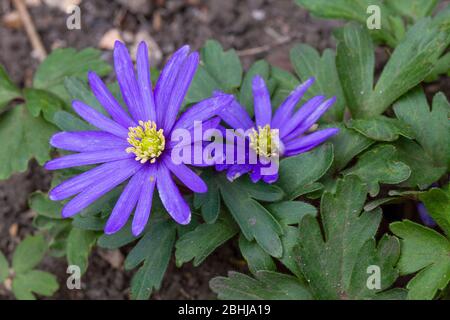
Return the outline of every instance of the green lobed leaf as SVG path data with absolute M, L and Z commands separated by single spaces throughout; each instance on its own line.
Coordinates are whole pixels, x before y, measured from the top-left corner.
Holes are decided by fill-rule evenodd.
M 18 300 L 35 300 L 36 298 L 33 293 L 44 296 L 49 297 L 53 295 L 57 291 L 59 287 L 56 277 L 50 273 L 38 270 L 32 270 L 26 273 L 17 275 L 14 279 L 12 285 L 12 290 L 14 294 Z
M 306 215 L 317 216 L 317 209 L 311 204 L 299 201 L 283 201 L 267 205 L 267 208 L 280 223 L 288 225 L 296 224 L 300 223 L 301 219 Z
M 335 104 L 323 115 L 321 119 L 328 122 L 342 121 L 346 104 L 343 92 L 336 68 L 335 54 L 331 49 L 326 49 L 321 56 L 315 49 L 308 45 L 304 44 L 299 44 L 290 51 L 290 60 L 297 74 L 303 82 L 312 77 L 315 77 L 315 83 L 310 87 L 305 96 L 308 98 L 319 95 L 324 95 L 329 98 L 333 96 L 337 98 Z
M 338 40 L 336 64 L 339 75 L 349 108 L 354 118 L 359 118 L 363 117 L 369 112 L 367 103 L 372 93 L 373 87 L 373 81 L 375 64 L 374 47 L 367 28 L 356 24 L 347 24 L 344 28 L 340 29 L 336 36 Z
M 356 165 L 348 169 L 343 172 L 344 175 L 356 175 L 369 186 L 369 192 L 372 197 L 376 196 L 379 192 L 380 188 L 379 184 L 397 184 L 408 179 L 411 173 L 411 169 L 404 163 L 398 160 L 395 146 L 389 145 L 377 145 L 360 156 Z
M 218 294 L 218 299 L 229 300 L 309 300 L 313 298 L 301 281 L 295 277 L 279 273 L 268 271 L 259 271 L 256 275 L 256 279 L 240 273 L 234 272 L 229 272 L 227 277 L 215 277 L 210 282 L 210 286 L 213 291 Z
M 72 48 L 62 48 L 55 50 L 41 63 L 36 72 L 33 79 L 33 87 L 50 91 L 66 101 L 70 100 L 64 86 L 64 80 L 66 77 L 73 76 L 78 77 L 83 79 L 87 79 L 87 71 L 93 71 L 102 76 L 107 74 L 111 71 L 111 67 L 106 62 L 101 59 L 101 51 L 93 48 L 89 48 L 79 51 Z
M 396 48 L 383 70 L 371 96 L 364 115 L 366 117 L 370 117 L 382 113 L 394 102 L 400 97 L 421 82 L 432 72 L 440 57 L 450 42 L 450 34 L 433 23 L 430 18 L 424 18 L 417 22 L 407 33 L 402 41 Z
M 55 131 L 54 127 L 41 118 L 34 118 L 23 105 L 15 107 L 0 116 L 0 141 L 2 141 L 0 148 L 0 179 L 5 179 L 15 172 L 22 172 L 26 170 L 30 159 L 35 158 L 41 165 L 50 158 L 49 154 L 50 146 L 48 142 L 51 136 Z
M 157 290 L 160 288 L 162 280 L 168 265 L 175 240 L 176 232 L 175 224 L 170 221 L 164 221 L 157 224 L 151 225 L 149 230 L 130 253 L 127 257 L 125 263 L 125 267 L 129 269 L 138 265 L 143 261 L 142 265 L 132 278 L 131 285 L 131 298 L 140 300 L 148 299 L 154 289 Z
M 61 110 L 65 107 L 65 103 L 60 98 L 49 91 L 31 88 L 26 88 L 24 91 L 24 95 L 26 102 L 26 106 L 31 115 L 38 117 L 41 113 L 46 121 L 53 123 L 54 114 Z
M 417 89 L 404 96 L 395 104 L 394 109 L 396 116 L 402 121 L 412 128 L 415 134 L 415 138 L 419 145 L 413 141 L 400 140 L 396 145 L 399 152 L 399 158 L 412 168 L 412 177 L 407 181 L 407 185 L 425 187 L 438 180 L 447 170 L 450 164 L 450 122 L 448 119 L 448 111 L 450 106 L 443 94 L 436 94 L 433 100 L 431 111 L 425 96 L 421 89 Z
M 333 136 L 329 141 L 333 144 L 334 158 L 333 166 L 335 170 L 341 170 L 346 167 L 351 160 L 356 156 L 365 150 L 372 145 L 374 141 L 366 137 L 355 130 L 347 128 L 344 124 L 333 124 L 333 126 L 338 127 L 340 131 L 337 135 Z
M 53 201 L 49 199 L 47 194 L 37 191 L 32 194 L 28 200 L 28 203 L 31 209 L 38 213 L 38 215 L 46 217 L 53 219 L 62 219 L 61 212 L 62 206 L 59 202 Z
M 12 268 L 16 274 L 21 274 L 26 272 L 32 269 L 40 263 L 44 256 L 48 248 L 45 240 L 43 235 L 37 235 L 35 236 L 27 236 L 17 247 L 13 255 L 12 262 Z
M 79 267 L 82 275 L 86 272 L 88 264 L 88 260 L 91 250 L 95 243 L 97 239 L 97 235 L 95 232 L 83 230 L 77 228 L 73 228 L 70 232 L 67 241 L 67 260 L 69 265 L 75 265 Z
M 218 175 L 219 180 L 218 184 L 225 204 L 240 227 L 242 232 L 249 242 L 255 240 L 266 252 L 275 257 L 280 257 L 282 254 L 282 245 L 279 237 L 282 232 L 281 227 L 274 217 L 256 200 L 269 201 L 274 201 L 281 200 L 284 194 L 281 189 L 275 186 L 262 183 L 262 182 L 254 184 L 250 181 L 248 177 L 242 177 L 230 183 L 224 175 Z
M 321 216 L 323 235 L 319 223 L 314 217 L 305 216 L 300 223 L 300 242 L 294 252 L 299 266 L 308 282 L 315 299 L 365 299 L 376 298 L 378 294 L 389 288 L 396 278 L 397 271 L 394 267 L 399 255 L 398 244 L 394 243 L 396 239 L 390 239 L 388 244 L 391 250 L 385 250 L 385 243 L 381 242 L 374 251 L 374 238 L 381 220 L 381 211 L 362 212 L 368 189 L 357 176 L 348 176 L 342 180 L 339 179 L 335 193 L 326 192 L 322 195 L 321 204 Z M 365 290 L 368 275 L 364 278 L 359 275 L 375 262 L 382 268 L 381 273 L 381 289 Z M 365 258 L 359 260 L 360 256 Z
M 176 249 L 175 254 L 177 267 L 193 259 L 193 264 L 195 267 L 199 265 L 217 248 L 233 237 L 238 231 L 237 226 L 229 219 L 220 219 L 212 224 L 201 224 L 191 231 L 183 234 L 176 243 L 175 247 Z
M 391 231 L 401 239 L 401 256 L 399 262 L 399 270 L 402 275 L 406 275 L 418 272 L 407 284 L 408 294 L 408 299 L 417 299 L 421 300 L 426 299 L 430 300 L 434 298 L 439 290 L 443 290 L 449 282 L 450 278 L 450 241 L 438 232 L 408 220 L 400 222 L 395 222 L 390 225 Z
M 10 79 L 4 67 L 0 64 L 0 111 L 1 111 L 3 107 L 7 105 L 10 101 L 21 96 L 20 90 L 16 86 Z
M 301 154 L 296 156 L 283 159 L 280 163 L 279 174 L 279 179 L 276 184 L 278 186 L 282 188 L 286 194 L 285 200 L 290 200 L 294 199 L 300 195 L 305 193 L 305 190 L 324 175 L 330 167 L 333 161 L 333 147 L 331 144 L 327 143 L 316 148 L 309 152 Z
M 239 238 L 239 247 L 241 252 L 243 256 L 247 262 L 250 272 L 255 275 L 260 271 L 266 270 L 267 271 L 276 271 L 276 267 L 272 257 L 263 250 L 261 248 L 256 242 L 249 242 L 242 234 Z
M 371 30 L 372 35 L 378 40 L 381 40 L 394 47 L 397 42 L 391 21 L 388 17 L 392 17 L 392 13 L 388 7 L 384 6 L 383 2 L 379 0 L 335 0 L 331 1 L 327 0 L 296 0 L 296 3 L 304 7 L 314 15 L 318 17 L 332 19 L 341 19 L 351 21 L 356 21 L 366 26 L 369 17 L 368 8 L 374 5 L 380 8 L 381 29 L 377 29 Z
M 381 115 L 368 119 L 356 119 L 349 122 L 348 127 L 357 131 L 365 136 L 370 139 L 380 141 L 385 141 L 389 142 L 397 140 L 401 136 L 411 139 L 415 138 L 414 137 L 414 133 L 408 125 L 403 122 L 393 118 L 389 118 L 385 116 Z

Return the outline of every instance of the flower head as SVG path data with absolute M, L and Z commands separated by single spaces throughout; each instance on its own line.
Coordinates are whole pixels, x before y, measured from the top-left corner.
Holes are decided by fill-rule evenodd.
M 339 132 L 339 128 L 331 128 L 315 131 L 315 124 L 324 113 L 333 105 L 335 98 L 326 100 L 324 96 L 313 97 L 297 110 L 294 108 L 314 81 L 312 78 L 297 87 L 283 102 L 272 117 L 272 107 L 268 90 L 262 77 L 258 76 L 253 77 L 252 85 L 254 104 L 255 121 L 253 121 L 245 110 L 236 100 L 226 108 L 220 111 L 220 116 L 224 122 L 234 129 L 251 132 L 244 137 L 235 137 L 237 148 L 245 149 L 245 163 L 239 163 L 236 158 L 234 163 L 219 164 L 215 166 L 217 170 L 227 170 L 227 179 L 232 180 L 248 172 L 253 182 L 262 180 L 268 183 L 274 183 L 278 178 L 278 165 L 274 172 L 265 175 L 264 171 L 273 161 L 277 161 L 281 157 L 293 156 L 310 150 L 322 143 Z M 257 159 L 256 164 L 249 161 L 252 156 Z
M 176 129 L 192 130 L 194 121 L 217 122 L 209 119 L 233 100 L 229 95 L 219 95 L 201 102 L 193 106 L 177 119 L 178 113 L 198 65 L 199 57 L 197 52 L 189 53 L 189 46 L 184 46 L 173 55 L 164 68 L 153 91 L 151 82 L 147 48 L 144 42 L 139 45 L 137 53 L 137 72 L 136 76 L 131 58 L 124 44 L 117 41 L 114 50 L 114 65 L 122 96 L 129 113 L 123 108 L 95 73 L 90 72 L 88 77 L 91 90 L 109 116 L 103 114 L 80 101 L 74 101 L 72 107 L 78 115 L 99 130 L 95 131 L 61 132 L 54 135 L 49 142 L 56 148 L 78 152 L 49 161 L 45 167 L 50 170 L 54 170 L 85 165 L 102 164 L 96 167 L 65 181 L 50 191 L 49 195 L 52 200 L 62 200 L 73 197 L 62 209 L 63 218 L 73 216 L 115 187 L 129 179 L 112 212 L 105 226 L 105 233 L 110 234 L 116 232 L 124 226 L 134 210 L 132 225 L 132 232 L 136 235 L 140 234 L 146 225 L 150 215 L 153 193 L 156 186 L 163 205 L 174 220 L 181 224 L 189 223 L 191 215 L 190 208 L 180 193 L 173 179 L 172 174 L 194 192 L 206 192 L 207 186 L 185 163 L 175 164 L 171 158 L 170 151 L 174 144 L 171 140 L 171 132 Z

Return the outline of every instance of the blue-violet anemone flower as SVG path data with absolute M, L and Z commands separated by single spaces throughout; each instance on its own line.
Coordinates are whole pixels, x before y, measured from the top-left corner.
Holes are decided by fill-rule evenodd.
M 217 164 L 216 169 L 220 171 L 227 170 L 227 177 L 230 181 L 248 172 L 252 181 L 256 182 L 262 179 L 265 183 L 274 183 L 278 178 L 278 165 L 275 172 L 265 173 L 264 169 L 271 165 L 271 157 L 277 161 L 282 157 L 290 157 L 311 150 L 339 132 L 339 128 L 328 128 L 310 133 L 309 132 L 319 119 L 335 102 L 335 97 L 327 100 L 324 96 L 315 96 L 309 100 L 297 110 L 294 109 L 307 90 L 314 82 L 313 77 L 297 87 L 282 103 L 272 117 L 272 107 L 269 92 L 262 76 L 256 75 L 252 81 L 252 87 L 254 102 L 255 123 L 244 108 L 235 100 L 226 108 L 221 110 L 219 115 L 225 123 L 234 129 L 251 133 L 243 137 L 236 136 L 237 140 L 232 142 L 246 150 L 245 163 L 238 162 L 236 157 L 231 161 Z M 253 164 L 249 160 L 249 153 L 254 153 L 257 159 Z
M 147 47 L 144 41 L 139 45 L 136 58 L 137 76 L 135 73 L 133 63 L 125 45 L 117 40 L 114 50 L 114 65 L 120 89 L 129 114 L 122 107 L 95 73 L 89 72 L 88 79 L 92 92 L 110 117 L 106 116 L 80 101 L 74 101 L 72 107 L 78 115 L 99 130 L 94 131 L 61 132 L 54 135 L 50 142 L 52 146 L 77 153 L 68 155 L 49 161 L 45 166 L 48 171 L 86 165 L 102 164 L 61 183 L 49 192 L 50 199 L 56 201 L 74 197 L 63 206 L 62 217 L 71 217 L 120 184 L 130 178 L 119 198 L 105 226 L 105 234 L 115 233 L 125 225 L 134 209 L 132 224 L 132 233 L 137 236 L 144 230 L 150 215 L 153 193 L 156 186 L 163 205 L 175 221 L 181 224 L 189 224 L 191 216 L 190 208 L 180 193 L 173 179 L 172 174 L 194 192 L 205 192 L 207 187 L 197 174 L 183 163 L 175 164 L 171 159 L 170 150 L 174 144 L 171 140 L 171 132 L 176 129 L 193 130 L 194 121 L 219 122 L 212 118 L 223 108 L 232 101 L 232 96 L 220 95 L 200 102 L 188 109 L 177 119 L 178 113 L 194 75 L 199 62 L 198 52 L 189 53 L 189 47 L 185 46 L 176 51 L 163 69 L 153 91 L 151 81 Z

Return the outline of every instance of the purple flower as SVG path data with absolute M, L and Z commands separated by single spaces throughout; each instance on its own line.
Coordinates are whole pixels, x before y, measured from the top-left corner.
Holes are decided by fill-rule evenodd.
M 255 123 L 245 110 L 236 100 L 218 114 L 232 129 L 240 129 L 251 133 L 242 138 L 234 137 L 238 149 L 245 148 L 245 163 L 237 162 L 236 155 L 231 164 L 228 161 L 224 164 L 215 165 L 217 170 L 227 170 L 227 179 L 232 180 L 248 172 L 252 181 L 256 182 L 261 179 L 267 183 L 274 183 L 278 178 L 278 165 L 272 174 L 265 174 L 264 169 L 271 165 L 271 158 L 277 161 L 281 157 L 290 157 L 310 150 L 322 143 L 332 136 L 338 133 L 339 129 L 335 128 L 328 128 L 307 134 L 320 118 L 332 105 L 335 101 L 335 97 L 326 100 L 324 96 L 316 96 L 307 101 L 297 112 L 294 108 L 314 81 L 313 77 L 299 86 L 284 100 L 272 117 L 272 107 L 269 92 L 262 77 L 258 75 L 253 78 L 252 85 L 254 103 Z M 258 159 L 254 162 L 248 161 L 252 155 Z
M 120 105 L 97 75 L 91 71 L 88 76 L 91 90 L 100 103 L 111 117 L 107 117 L 80 101 L 73 101 L 73 108 L 80 117 L 99 129 L 98 131 L 60 132 L 54 135 L 50 142 L 52 146 L 66 150 L 78 152 L 49 161 L 45 166 L 48 171 L 72 167 L 97 164 L 101 165 L 65 181 L 50 191 L 49 198 L 56 201 L 73 197 L 62 209 L 62 217 L 71 217 L 120 184 L 129 179 L 105 226 L 105 233 L 111 234 L 116 232 L 124 226 L 134 210 L 132 229 L 133 235 L 139 235 L 146 225 L 150 215 L 153 193 L 156 186 L 164 206 L 175 221 L 181 224 L 189 224 L 191 216 L 190 208 L 180 193 L 173 179 L 172 174 L 194 192 L 205 192 L 207 187 L 203 180 L 183 163 L 177 165 L 171 160 L 170 151 L 173 145 L 171 141 L 171 132 L 179 128 L 191 130 L 195 121 L 203 121 L 207 123 L 222 108 L 231 102 L 231 96 L 219 95 L 198 103 L 189 109 L 177 120 L 178 113 L 198 65 L 199 57 L 197 52 L 189 53 L 189 46 L 183 46 L 171 58 L 163 69 L 154 89 L 152 90 L 147 47 L 144 42 L 140 43 L 137 53 L 137 75 L 135 75 L 133 63 L 125 45 L 117 41 L 114 50 L 114 65 L 123 99 L 128 109 L 129 115 Z

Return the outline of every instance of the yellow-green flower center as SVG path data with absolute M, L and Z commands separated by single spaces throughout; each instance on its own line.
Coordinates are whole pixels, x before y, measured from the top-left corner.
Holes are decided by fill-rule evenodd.
M 249 135 L 250 143 L 250 147 L 260 156 L 268 158 L 272 156 L 279 156 L 280 151 L 279 140 L 279 134 L 278 130 L 271 130 L 270 125 L 267 125 L 263 127 L 259 126 L 257 131 L 254 127 Z
M 127 141 L 131 146 L 126 149 L 126 153 L 133 153 L 136 155 L 135 160 L 144 163 L 150 160 L 150 163 L 154 163 L 157 157 L 159 157 L 165 148 L 165 138 L 163 134 L 163 129 L 157 129 L 155 122 L 151 121 L 139 121 L 139 126 L 129 128 L 128 138 Z

